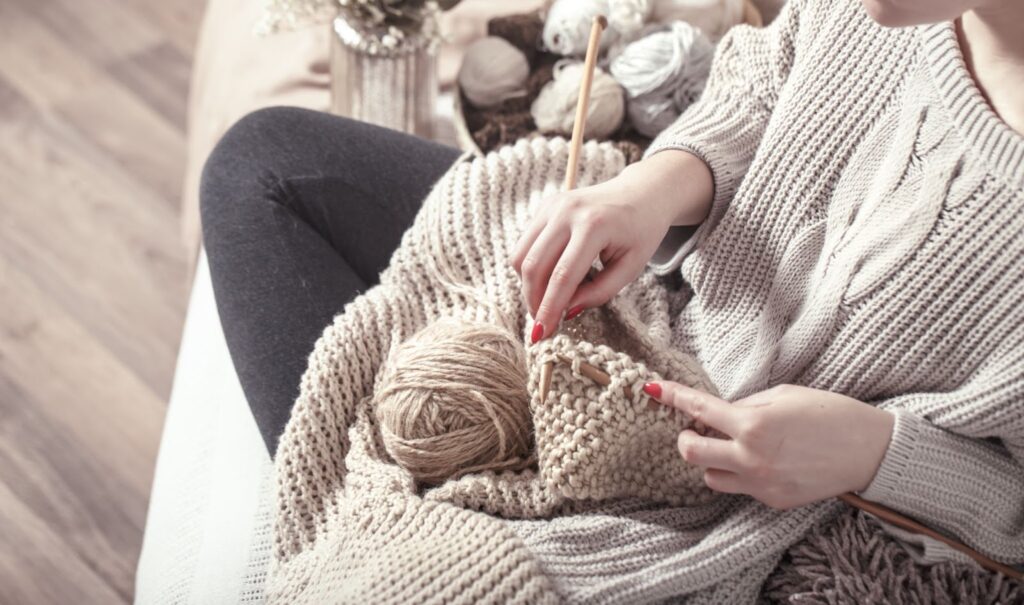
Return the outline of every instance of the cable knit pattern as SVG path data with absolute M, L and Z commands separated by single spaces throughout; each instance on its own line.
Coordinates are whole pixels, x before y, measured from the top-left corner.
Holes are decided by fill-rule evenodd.
M 716 188 L 710 216 L 684 244 L 671 233 L 645 273 L 604 307 L 589 311 L 528 351 L 538 467 L 523 472 L 477 473 L 423 491 L 385 456 L 366 403 L 386 351 L 429 322 L 443 316 L 488 321 L 511 317 L 524 343 L 529 319 L 508 254 L 535 205 L 558 187 L 568 153 L 563 139 L 523 141 L 482 158 L 460 161 L 438 183 L 376 286 L 346 306 L 314 347 L 293 414 L 274 459 L 278 478 L 275 562 L 270 576 L 269 597 L 276 602 L 648 602 L 685 597 L 692 602 L 751 602 L 785 550 L 844 508 L 835 499 L 781 512 L 745 497 L 712 495 L 699 483 L 699 472 L 674 458 L 671 440 L 690 419 L 651 407 L 637 387 L 654 376 L 680 380 L 733 400 L 782 382 L 839 392 L 895 412 L 896 426 L 881 468 L 862 496 L 899 509 L 1005 563 L 1024 562 L 1024 169 L 1024 141 L 989 110 L 965 68 L 951 22 L 910 29 L 881 29 L 855 0 L 791 0 L 768 28 L 736 27 L 720 42 L 705 95 L 654 142 L 648 154 L 674 148 L 690 150 L 708 161 Z M 608 144 L 584 146 L 581 184 L 606 180 L 623 168 L 623 156 Z M 557 358 L 549 400 L 537 400 L 538 366 Z M 613 384 L 601 388 L 579 374 L 582 360 L 608 370 Z M 474 289 L 454 287 L 438 275 L 450 275 Z M 683 277 L 681 289 L 661 275 L 677 272 Z

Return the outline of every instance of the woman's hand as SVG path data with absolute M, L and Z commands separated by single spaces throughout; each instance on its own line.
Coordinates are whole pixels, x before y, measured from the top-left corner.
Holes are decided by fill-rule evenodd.
M 682 431 L 678 440 L 679 451 L 686 461 L 705 468 L 704 480 L 711 489 L 722 492 L 747 494 L 772 507 L 782 509 L 792 508 L 852 491 L 863 491 L 872 480 L 887 450 L 894 423 L 893 414 L 843 395 L 794 385 L 781 385 L 755 394 L 731 404 L 707 393 L 669 381 L 647 383 L 643 389 L 654 398 L 683 412 L 728 436 L 724 439 L 700 435 L 691 430 Z
M 666 150 L 628 167 L 616 177 L 597 185 L 549 197 L 524 230 L 513 251 L 512 264 L 523 280 L 524 297 L 535 320 L 532 337 L 533 343 L 551 334 L 565 311 L 568 320 L 587 308 L 604 304 L 641 273 L 672 224 L 698 224 L 706 215 L 710 207 L 713 185 L 711 173 L 702 160 L 685 151 Z M 601 258 L 603 268 L 592 281 L 584 282 L 595 258 Z

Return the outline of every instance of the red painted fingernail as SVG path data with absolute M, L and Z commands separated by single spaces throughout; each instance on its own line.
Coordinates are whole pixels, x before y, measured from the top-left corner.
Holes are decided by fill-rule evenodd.
M 532 343 L 536 343 L 543 337 L 544 333 L 544 326 L 539 322 L 535 322 L 532 330 L 531 339 Z
M 643 391 L 649 395 L 655 398 L 660 398 L 662 394 L 662 389 L 660 385 L 656 383 L 652 382 L 644 383 Z
M 570 320 L 574 318 L 584 311 L 584 306 L 581 304 L 573 307 L 568 310 L 565 317 L 565 320 Z

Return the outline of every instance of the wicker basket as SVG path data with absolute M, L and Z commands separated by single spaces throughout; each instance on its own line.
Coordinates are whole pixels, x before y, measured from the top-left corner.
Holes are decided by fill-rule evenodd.
M 470 128 L 467 113 L 476 111 L 466 100 L 461 90 L 456 84 L 456 93 L 454 97 L 454 108 L 453 117 L 456 139 L 460 147 L 466 151 L 470 151 L 483 156 L 484 152 L 474 138 Z M 744 0 L 744 23 L 757 27 L 763 26 L 763 20 L 761 12 L 751 0 Z M 638 146 L 640 153 L 649 142 L 649 139 L 632 132 L 630 136 L 618 137 L 613 140 L 618 140 L 628 145 Z M 529 13 L 526 15 L 536 15 L 539 20 L 541 12 Z M 492 24 L 505 18 L 492 19 Z M 495 35 L 489 25 L 489 35 Z M 525 135 L 540 134 L 536 132 Z

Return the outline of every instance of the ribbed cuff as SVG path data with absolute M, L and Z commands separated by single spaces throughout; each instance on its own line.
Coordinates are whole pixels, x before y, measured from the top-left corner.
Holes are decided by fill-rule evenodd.
M 704 97 L 685 112 L 653 141 L 644 154 L 644 159 L 665 150 L 680 150 L 689 152 L 701 159 L 709 168 L 713 181 L 713 199 L 709 214 L 700 225 L 692 229 L 685 228 L 671 229 L 648 264 L 657 274 L 664 274 L 677 269 L 685 256 L 691 252 L 723 216 L 747 170 L 761 139 L 765 118 L 744 100 L 729 94 L 714 95 L 706 93 Z
M 717 194 L 724 189 L 718 181 L 720 172 L 716 172 L 713 161 L 698 145 L 681 142 L 666 142 L 655 140 L 644 155 L 645 158 L 665 150 L 679 150 L 691 153 L 702 160 L 709 167 L 713 180 L 713 198 L 708 217 L 699 225 L 671 227 L 648 263 L 653 272 L 658 275 L 666 275 L 678 269 L 684 259 L 694 248 L 699 239 L 709 228 L 711 216 L 716 214 L 716 206 L 724 206 L 727 200 Z M 724 213 L 724 207 L 717 210 Z
M 907 474 L 912 465 L 916 446 L 920 441 L 924 420 L 912 414 L 899 410 L 887 410 L 895 416 L 895 420 L 889 445 L 881 463 L 871 483 L 859 494 L 866 499 L 882 503 L 891 502 L 894 496 L 905 488 Z
M 1024 562 L 1024 469 L 1005 448 L 951 432 L 910 411 L 890 407 L 886 410 L 894 414 L 895 421 L 889 446 L 873 480 L 860 494 L 864 498 L 896 509 L 932 528 L 957 538 L 994 559 L 1008 563 Z

